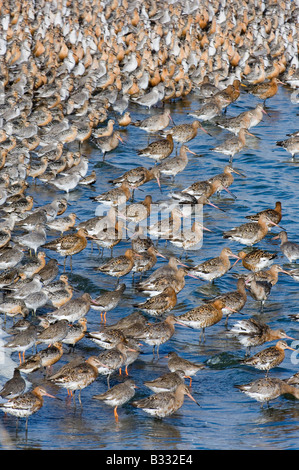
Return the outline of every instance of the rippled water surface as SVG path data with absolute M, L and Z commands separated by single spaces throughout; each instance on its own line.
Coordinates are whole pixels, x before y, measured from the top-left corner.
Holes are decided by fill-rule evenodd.
M 61 401 L 46 398 L 43 408 L 30 418 L 27 436 L 22 419 L 16 434 L 15 418 L 1 413 L 2 448 L 28 449 L 101 449 L 105 450 L 138 449 L 162 450 L 203 449 L 299 449 L 299 401 L 285 397 L 279 398 L 263 409 L 258 403 L 242 394 L 235 386 L 264 376 L 264 372 L 238 364 L 245 354 L 241 344 L 228 336 L 224 320 L 206 330 L 206 342 L 199 345 L 199 331 L 177 325 L 173 338 L 160 347 L 160 358 L 153 358 L 151 346 L 144 345 L 138 360 L 129 369 L 129 374 L 137 383 L 136 398 L 152 393 L 142 384 L 145 379 L 152 379 L 168 372 L 166 354 L 173 350 L 192 361 L 205 363 L 206 367 L 193 378 L 191 393 L 200 404 L 200 408 L 187 397 L 182 408 L 173 415 L 162 420 L 155 419 L 127 404 L 119 409 L 119 421 L 115 422 L 112 408 L 91 398 L 107 389 L 106 378 L 101 376 L 82 392 L 82 408 L 67 397 L 66 391 L 48 383 L 40 370 L 27 376 L 28 386 L 43 383 L 49 392 L 61 397 Z M 212 199 L 224 212 L 208 206 L 204 207 L 204 225 L 213 232 L 205 232 L 202 249 L 188 253 L 187 261 L 193 265 L 218 255 L 222 247 L 229 246 L 236 254 L 243 246 L 222 238 L 222 232 L 244 222 L 245 216 L 275 205 L 278 200 L 282 201 L 283 215 L 281 225 L 286 229 L 291 240 L 298 241 L 298 163 L 274 143 L 298 129 L 298 105 L 291 103 L 291 90 L 281 87 L 279 91 L 267 104 L 268 115 L 252 131 L 255 137 L 247 137 L 248 147 L 234 157 L 233 165 L 247 176 L 243 179 L 237 175 L 231 189 L 236 199 L 225 193 Z M 148 141 L 148 134 L 131 126 L 122 131 L 125 143 L 109 154 L 103 163 L 100 151 L 89 142 L 84 144 L 83 153 L 89 157 L 89 171 L 96 169 L 97 181 L 93 187 L 81 187 L 70 193 L 68 213 L 76 212 L 80 221 L 94 216 L 97 204 L 90 198 L 112 187 L 109 180 L 136 166 L 153 166 L 152 160 L 138 157 L 136 150 L 145 147 Z M 187 167 L 172 183 L 166 179 L 162 180 L 162 195 L 154 181 L 135 191 L 135 200 L 143 200 L 146 194 L 151 194 L 154 201 L 166 197 L 170 190 L 182 189 L 197 180 L 204 180 L 222 171 L 229 157 L 211 152 L 210 148 L 223 141 L 228 134 L 211 124 L 205 123 L 209 136 L 199 130 L 197 136 L 188 146 L 201 157 L 190 155 Z M 282 328 L 292 337 L 299 340 L 299 325 L 288 316 L 298 312 L 298 283 L 282 273 L 261 314 L 258 302 L 249 297 L 242 312 L 231 316 L 228 323 L 228 330 L 237 319 L 254 317 L 261 318 L 273 328 Z M 86 249 L 73 257 L 73 273 L 66 266 L 70 282 L 76 289 L 75 296 L 87 291 L 94 297 L 115 287 L 115 279 L 95 272 L 94 268 L 108 258 L 111 252 L 105 251 L 103 260 L 95 247 L 89 243 Z M 200 304 L 203 299 L 235 289 L 236 281 L 234 273 L 245 272 L 239 262 L 228 274 L 211 284 L 188 277 L 185 288 L 179 293 L 174 315 L 181 314 Z M 136 291 L 130 274 L 124 278 L 127 288 L 123 300 L 118 307 L 107 315 L 107 324 L 111 324 L 133 311 L 132 304 L 143 299 Z M 200 106 L 195 94 L 190 94 L 183 100 L 170 104 L 175 123 L 192 122 L 187 112 Z M 77 354 L 88 357 L 102 350 L 85 337 L 77 345 L 74 353 L 65 353 L 59 363 L 53 366 L 54 371 Z M 286 378 L 298 371 L 298 354 L 287 350 L 285 362 L 270 372 L 271 376 Z M 50 201 L 58 192 L 48 186 L 38 183 L 29 189 L 38 206 Z M 227 109 L 227 115 L 234 115 L 257 104 L 258 100 L 242 90 L 241 98 Z M 278 242 L 271 239 L 278 229 L 274 228 L 258 246 L 278 254 L 278 262 L 286 268 L 290 267 L 286 259 L 280 255 Z M 1 384 L 6 381 L 19 357 L 14 352 L 10 358 L 6 357 L 2 369 Z M 159 111 L 156 107 L 149 111 L 133 104 L 129 110 L 134 121 Z M 90 310 L 87 316 L 89 331 L 100 328 L 100 318 L 97 312 Z M 180 249 L 159 241 L 159 250 L 166 255 L 180 256 Z M 114 248 L 113 255 L 123 254 L 130 241 L 123 240 Z M 125 376 L 116 374 L 111 377 L 111 386 L 123 380 Z M 166 262 L 159 258 L 156 267 Z

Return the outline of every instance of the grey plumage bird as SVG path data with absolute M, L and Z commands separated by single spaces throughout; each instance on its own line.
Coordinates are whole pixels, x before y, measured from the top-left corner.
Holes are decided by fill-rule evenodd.
M 21 375 L 19 370 L 18 369 L 14 369 L 14 373 L 12 378 L 10 379 L 5 383 L 0 391 L 0 394 L 1 398 L 10 399 L 14 398 L 20 395 L 24 392 L 26 387 L 26 383 L 22 376 Z

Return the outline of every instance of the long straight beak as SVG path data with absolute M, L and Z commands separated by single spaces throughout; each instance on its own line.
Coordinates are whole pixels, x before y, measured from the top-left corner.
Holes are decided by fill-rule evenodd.
M 190 325 L 184 324 L 184 323 L 179 321 L 175 321 L 175 323 L 180 325 L 186 327 L 193 329 Z
M 236 260 L 231 267 L 231 270 L 238 262 L 239 261 L 242 259 L 239 257 L 238 256 Z
M 200 278 L 190 273 L 187 273 L 187 276 L 191 277 L 195 279 L 200 279 Z
M 196 153 L 192 151 L 188 148 L 185 150 L 189 153 L 193 154 L 194 155 L 198 155 Z
M 290 273 L 289 272 L 284 270 L 281 270 L 279 271 L 288 275 L 290 275 Z
M 213 231 L 209 229 L 203 226 L 202 225 L 202 229 L 207 231 L 211 232 Z
M 229 193 L 227 194 L 229 194 L 235 199 L 238 197 L 236 196 L 227 188 L 223 186 L 223 189 Z
M 187 265 L 180 262 L 179 261 L 178 265 L 188 268 L 189 268 L 191 267 Z
M 282 230 L 286 230 L 281 226 L 272 221 L 269 221 L 270 224 L 274 225 Z
M 43 396 L 45 396 L 55 399 L 62 401 L 61 398 L 57 397 L 46 392 L 47 393 L 43 393 Z
M 284 273 L 285 273 L 290 276 L 292 277 L 292 276 L 291 272 L 285 271 L 280 271 Z
M 200 122 L 199 125 L 200 129 L 208 135 L 211 136 L 211 134 L 207 131 L 205 130 L 201 124 Z
M 238 311 L 230 307 L 228 307 L 226 306 L 225 308 L 233 313 L 238 313 Z
M 175 125 L 176 125 L 171 115 L 169 115 L 170 119 L 174 126 Z
M 233 172 L 239 175 L 244 178 L 246 178 L 246 175 L 241 173 L 238 171 L 234 169 L 232 169 Z
M 165 259 L 166 259 L 166 256 L 162 255 L 160 252 L 156 252 L 156 255 L 161 257 Z
M 238 260 L 241 259 L 239 256 L 232 253 L 231 252 L 230 256 L 238 259 Z
M 201 405 L 196 401 L 192 395 L 188 393 L 187 396 L 199 406 Z
M 86 238 L 91 239 L 95 239 L 96 241 L 97 237 L 92 235 L 87 235 Z
M 226 212 L 224 211 L 226 210 L 222 209 L 216 205 L 210 202 L 210 200 L 207 200 L 207 204 L 223 212 Z
M 98 363 L 101 367 L 105 367 L 105 368 L 109 369 L 109 366 L 104 364 L 105 363 L 103 363 L 99 361 Z
M 287 346 L 284 348 L 294 351 L 295 351 L 297 350 L 289 346 Z
M 245 133 L 251 136 L 256 137 L 255 135 L 251 133 L 246 129 Z

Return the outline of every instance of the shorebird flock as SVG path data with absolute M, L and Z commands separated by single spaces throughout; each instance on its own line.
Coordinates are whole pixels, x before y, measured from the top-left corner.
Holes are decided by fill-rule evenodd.
M 182 407 L 185 394 L 198 405 L 190 390 L 192 377 L 205 366 L 179 356 L 175 351 L 169 352 L 168 372 L 155 380 L 143 382 L 154 394 L 134 400 L 136 384 L 130 377 L 111 387 L 109 379 L 124 367 L 126 375 L 144 347 L 152 346 L 154 358 L 176 332 L 175 325 L 200 330 L 200 342 L 208 341 L 205 330 L 243 310 L 248 294 L 265 308 L 269 296 L 280 275 L 288 275 L 298 282 L 299 272 L 293 265 L 287 270 L 276 263 L 277 254 L 263 250 L 258 245 L 273 229 L 280 240 L 281 254 L 292 264 L 299 258 L 299 245 L 289 239 L 281 226 L 283 211 L 281 201 L 273 201 L 273 206 L 248 215 L 243 224 L 223 232 L 223 239 L 235 242 L 236 250 L 224 246 L 217 256 L 195 265 L 187 259 L 195 248 L 204 246 L 202 220 L 192 219 L 198 208 L 212 206 L 219 209 L 212 197 L 225 191 L 232 196 L 230 189 L 235 177 L 246 177 L 233 167 L 234 157 L 246 147 L 247 141 L 267 113 L 267 105 L 280 87 L 287 87 L 295 103 L 299 85 L 298 41 L 299 7 L 296 1 L 254 0 L 136 1 L 104 0 L 1 2 L 0 42 L 1 90 L 0 118 L 1 126 L 0 204 L 1 216 L 0 241 L 0 277 L 2 326 L 10 336 L 4 347 L 4 354 L 19 356 L 19 364 L 0 392 L 2 412 L 26 419 L 41 408 L 44 396 L 52 396 L 43 385 L 28 391 L 24 375 L 30 383 L 30 375 L 38 372 L 49 385 L 64 388 L 84 405 L 81 391 L 97 380 L 107 380 L 107 392 L 92 397 L 113 407 L 118 420 L 117 407 L 129 402 L 136 408 L 156 417 L 167 417 Z M 262 402 L 290 392 L 299 399 L 296 375 L 287 382 L 268 377 L 269 370 L 283 362 L 290 337 L 284 330 L 274 331 L 262 321 L 246 318 L 235 323 L 227 332 L 238 339 L 247 354 L 241 364 L 266 371 L 266 377 L 250 384 L 238 385 L 241 391 Z M 80 221 L 74 207 L 68 203 L 70 192 L 95 185 L 100 188 L 101 169 L 92 167 L 84 150 L 87 145 L 100 149 L 103 161 L 120 145 L 124 144 L 123 131 L 137 128 L 148 136 L 148 144 L 136 151 L 140 165 L 109 181 L 110 189 L 99 191 L 90 201 L 102 214 Z M 210 149 L 211 156 L 221 154 L 228 159 L 223 172 L 208 180 L 195 181 L 183 190 L 173 189 L 177 175 L 185 171 L 194 140 L 208 135 L 205 123 L 224 131 L 226 138 Z M 228 273 L 240 261 L 248 274 L 236 274 L 236 290 L 224 293 L 178 315 L 171 314 L 188 277 L 211 283 Z M 89 292 L 76 292 L 67 274 L 76 271 L 76 254 L 83 256 L 88 243 L 105 253 L 110 249 L 111 257 L 96 268 L 100 280 L 106 275 L 116 279 L 115 288 L 93 297 Z M 109 312 L 122 304 L 127 274 L 144 277 L 134 284 L 137 296 L 146 296 L 143 302 L 133 302 L 133 313 L 123 315 L 116 324 L 109 324 Z M 176 125 L 168 106 L 184 99 L 188 95 L 198 101 L 198 109 L 186 113 L 186 122 Z M 66 347 L 76 352 L 77 343 L 83 339 L 100 347 L 98 355 L 67 360 Z M 229 116 L 230 107 L 245 92 L 259 99 L 255 108 L 246 109 L 236 116 Z M 299 135 L 297 130 L 274 144 L 287 150 L 294 162 L 299 151 Z M 43 205 L 30 194 L 30 189 L 39 186 L 51 188 L 57 197 Z M 152 194 L 139 201 L 135 194 L 150 181 L 157 184 L 158 203 Z M 180 251 L 180 257 L 171 256 L 155 268 L 158 257 L 166 258 L 161 249 L 166 241 Z M 150 223 L 153 207 L 168 211 L 168 216 Z M 89 330 L 88 316 L 99 311 L 98 330 Z M 171 179 L 172 189 L 166 200 L 159 191 L 162 183 Z M 251 355 L 251 348 L 276 340 L 276 344 Z M 122 254 L 113 257 L 113 247 L 124 246 Z M 181 229 L 183 218 L 193 220 L 189 228 Z M 132 109 L 144 114 L 144 119 L 134 120 Z M 50 369 L 55 363 L 57 368 L 54 373 Z

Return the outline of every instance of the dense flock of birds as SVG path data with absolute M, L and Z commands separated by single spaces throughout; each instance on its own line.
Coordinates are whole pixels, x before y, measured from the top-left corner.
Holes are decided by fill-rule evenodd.
M 5 330 L 10 336 L 3 349 L 5 354 L 19 354 L 20 364 L 0 392 L 2 411 L 26 419 L 43 405 L 43 396 L 52 396 L 40 385 L 29 391 L 23 376 L 47 369 L 47 380 L 74 393 L 77 389 L 81 405 L 81 391 L 100 376 L 107 376 L 107 392 L 93 397 L 114 407 L 114 416 L 118 419 L 117 408 L 135 397 L 135 382 L 129 378 L 110 388 L 110 376 L 138 359 L 143 343 L 153 346 L 153 355 L 159 354 L 159 346 L 173 337 L 176 323 L 201 330 L 200 342 L 205 340 L 205 329 L 242 310 L 249 294 L 263 306 L 282 272 L 299 280 L 299 269 L 283 270 L 275 261 L 277 255 L 253 246 L 263 239 L 272 227 L 280 227 L 282 208 L 279 201 L 255 215 L 243 224 L 224 233 L 223 237 L 248 247 L 235 254 L 226 246 L 217 257 L 191 267 L 184 264 L 184 255 L 202 243 L 204 226 L 196 219 L 188 230 L 180 231 L 182 220 L 204 205 L 213 205 L 212 195 L 228 190 L 237 172 L 232 165 L 234 156 L 244 148 L 249 130 L 260 123 L 266 110 L 265 103 L 283 86 L 293 89 L 292 98 L 296 103 L 299 84 L 298 41 L 299 8 L 296 1 L 217 0 L 171 1 L 102 1 L 26 0 L 1 3 L 0 41 L 1 87 L 0 117 L 1 121 L 0 209 L 2 215 L 0 233 L 0 284 L 2 296 L 0 310 Z M 207 181 L 196 181 L 182 191 L 172 191 L 169 201 L 160 201 L 159 210 L 171 208 L 169 216 L 143 228 L 155 204 L 150 194 L 141 201 L 134 201 L 134 190 L 150 181 L 166 177 L 174 178 L 188 165 L 189 142 L 200 133 L 207 132 L 201 123 L 209 121 L 232 135 L 210 151 L 229 156 L 224 172 Z M 111 181 L 111 189 L 93 197 L 95 205 L 106 205 L 106 213 L 78 223 L 68 206 L 68 193 L 81 186 L 94 184 L 99 176 L 83 153 L 84 142 L 100 148 L 104 158 L 122 142 L 121 129 L 135 126 L 148 133 L 150 142 L 139 150 L 140 165 Z M 266 377 L 238 387 L 262 403 L 289 392 L 299 399 L 297 373 L 287 381 L 268 377 L 268 371 L 283 362 L 288 336 L 283 330 L 274 331 L 263 322 L 248 318 L 237 323 L 229 330 L 248 351 L 243 363 L 266 371 Z M 103 250 L 111 249 L 121 242 L 128 222 L 135 227 L 125 252 L 104 262 L 97 271 L 117 278 L 117 286 L 93 299 L 87 291 L 78 296 L 68 281 L 66 260 L 69 256 L 72 269 L 74 256 L 85 249 L 89 240 Z M 157 417 L 168 416 L 180 408 L 186 395 L 195 401 L 185 381 L 204 367 L 179 356 L 173 351 L 168 354 L 169 372 L 153 381 L 143 382 L 154 394 L 130 403 Z M 188 276 L 212 282 L 230 271 L 232 257 L 242 264 L 249 274 L 238 276 L 236 290 L 210 299 L 189 311 L 176 316 L 171 313 Z M 118 280 L 130 273 L 139 273 L 147 277 L 136 284 L 137 291 L 147 296 L 145 301 L 134 305 L 134 312 L 107 326 L 106 314 L 120 304 L 126 285 Z M 102 348 L 99 355 L 68 362 L 51 375 L 48 369 L 61 359 L 67 346 L 73 349 L 85 337 Z M 174 125 L 167 103 L 184 97 L 193 92 L 201 107 L 190 113 L 184 124 Z M 259 98 L 259 105 L 232 118 L 225 114 L 230 105 L 238 100 L 243 91 Z M 28 193 L 33 184 L 48 185 L 59 192 L 56 199 L 43 206 Z M 281 253 L 293 264 L 299 257 L 299 245 L 288 240 L 286 231 L 280 230 L 279 235 Z M 182 251 L 179 259 L 172 257 L 155 270 L 161 240 L 167 240 Z M 294 159 L 299 150 L 299 131 L 278 142 Z M 101 324 L 98 331 L 88 331 L 88 314 L 91 309 L 101 313 Z M 130 104 L 151 112 L 135 123 L 129 111 Z M 278 339 L 276 344 L 251 355 L 251 348 Z M 165 106 L 162 111 L 153 112 L 157 104 Z M 31 348 L 36 348 L 35 354 L 24 356 Z M 148 169 L 148 159 L 155 161 Z M 65 259 L 63 271 L 60 258 Z

